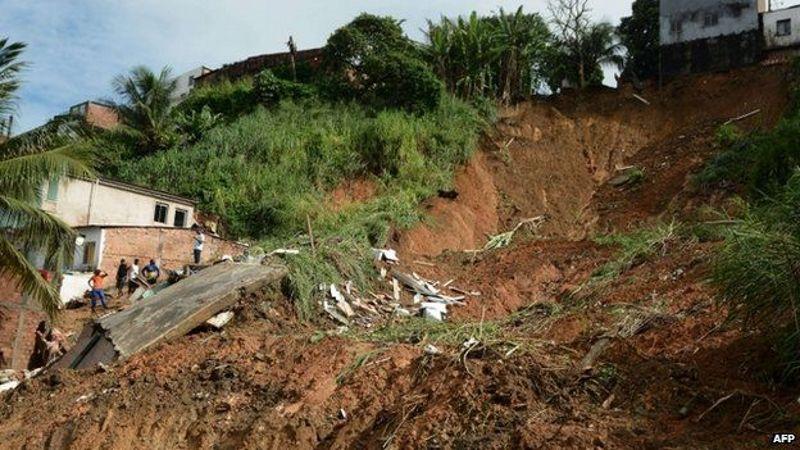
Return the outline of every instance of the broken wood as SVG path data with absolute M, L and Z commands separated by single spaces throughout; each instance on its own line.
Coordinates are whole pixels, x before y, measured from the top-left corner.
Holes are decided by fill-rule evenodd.
M 312 251 L 313 254 L 316 255 L 316 250 L 315 243 L 310 217 L 307 213 L 306 215 L 308 232 L 309 233 L 310 243 Z
M 397 280 L 413 291 L 426 296 L 439 296 L 439 291 L 433 288 L 427 284 L 414 278 L 413 276 L 397 271 L 392 271 L 392 275 L 396 281 Z
M 581 368 L 583 372 L 587 372 L 591 371 L 594 367 L 596 361 L 599 357 L 609 345 L 612 340 L 608 337 L 603 337 L 596 341 L 587 353 L 582 360 L 581 364 Z
M 753 111 L 743 115 L 736 117 L 730 119 L 725 122 L 724 125 L 729 125 L 736 122 L 746 119 L 761 113 L 761 109 L 757 109 Z
M 637 94 L 633 93 L 635 94 L 632 94 L 633 97 L 646 105 L 650 106 L 651 104 L 649 101 L 642 97 Z

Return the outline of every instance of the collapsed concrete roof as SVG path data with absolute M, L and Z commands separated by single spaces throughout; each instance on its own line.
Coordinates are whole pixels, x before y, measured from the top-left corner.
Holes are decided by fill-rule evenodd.
M 223 263 L 208 268 L 173 285 L 123 311 L 103 317 L 86 327 L 79 338 L 76 345 L 56 363 L 54 367 L 66 367 L 78 369 L 92 367 L 99 363 L 109 363 L 119 359 L 125 359 L 160 341 L 184 335 L 218 313 L 233 306 L 242 296 L 278 282 L 285 277 L 287 270 L 282 266 Z

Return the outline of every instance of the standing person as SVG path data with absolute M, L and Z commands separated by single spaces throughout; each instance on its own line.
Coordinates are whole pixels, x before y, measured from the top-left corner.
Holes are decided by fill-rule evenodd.
M 201 260 L 201 255 L 203 250 L 205 238 L 204 232 L 201 226 L 195 224 L 193 227 L 196 233 L 194 239 L 194 244 L 193 248 L 194 260 L 195 265 L 200 264 Z
M 128 285 L 128 293 L 131 294 L 137 289 L 139 285 L 137 281 L 140 274 L 139 259 L 134 259 L 133 264 L 128 267 L 127 277 Z
M 157 283 L 158 279 L 160 276 L 160 269 L 156 263 L 155 260 L 151 259 L 148 265 L 145 266 L 142 270 L 142 274 L 149 285 L 151 286 Z
M 103 288 L 104 281 L 108 274 L 98 269 L 94 271 L 94 276 L 90 278 L 88 283 L 91 289 L 91 309 L 93 313 L 95 311 L 96 301 L 100 301 L 104 309 L 108 309 L 105 300 L 105 294 Z
M 118 292 L 118 297 L 121 297 L 123 295 L 128 273 L 128 267 L 125 259 L 121 259 L 119 265 L 117 269 L 116 278 L 116 285 Z

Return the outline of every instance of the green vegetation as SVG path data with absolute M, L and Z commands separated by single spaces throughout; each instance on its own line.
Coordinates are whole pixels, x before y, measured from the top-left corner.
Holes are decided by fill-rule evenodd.
M 247 78 L 233 82 L 225 80 L 209 86 L 200 86 L 191 91 L 191 95 L 179 104 L 174 110 L 180 114 L 189 114 L 196 111 L 200 111 L 206 107 L 214 114 L 219 114 L 226 122 L 230 122 L 254 111 L 258 103 L 254 93 L 253 79 Z
M 594 272 L 588 283 L 588 287 L 593 288 L 601 287 L 617 278 L 626 271 L 642 263 L 659 252 L 664 250 L 668 244 L 677 240 L 681 234 L 681 225 L 675 221 L 668 223 L 661 223 L 648 228 L 643 228 L 627 234 L 616 234 L 594 237 L 595 242 L 601 245 L 618 247 L 618 250 L 612 260 L 603 265 Z
M 736 225 L 727 230 L 726 240 L 719 251 L 714 265 L 713 280 L 721 289 L 721 299 L 729 307 L 732 318 L 741 319 L 745 327 L 757 327 L 765 331 L 775 342 L 779 351 L 781 374 L 785 379 L 796 379 L 800 373 L 800 316 L 797 311 L 800 304 L 800 282 L 798 261 L 800 261 L 800 173 L 795 172 L 780 193 L 773 198 L 756 203 Z
M 486 97 L 501 99 L 506 103 L 524 98 L 532 94 L 540 83 L 541 74 L 538 70 L 550 38 L 550 33 L 544 20 L 537 14 L 525 14 L 521 6 L 515 13 L 506 13 L 502 8 L 497 16 L 480 17 L 474 12 L 468 17 L 459 17 L 455 19 L 442 18 L 439 23 L 428 21 L 427 44 L 423 49 L 426 58 L 451 92 L 468 99 Z
M 91 158 L 86 146 L 75 140 L 76 133 L 63 123 L 53 123 L 37 131 L 0 143 L 0 262 L 0 278 L 9 278 L 26 294 L 39 303 L 44 311 L 52 317 L 57 313 L 60 302 L 58 292 L 52 284 L 47 282 L 25 255 L 38 254 L 44 256 L 44 267 L 49 270 L 56 270 L 72 262 L 76 234 L 68 225 L 38 207 L 42 200 L 42 187 L 48 179 L 57 182 L 62 175 L 84 176 L 89 174 L 88 162 Z M 0 112 L 9 111 L 13 106 L 16 91 L 20 85 L 19 74 L 24 65 L 19 59 L 26 45 L 19 43 L 9 43 L 8 39 L 0 39 Z
M 176 87 L 176 82 L 173 78 L 169 68 L 164 68 L 158 75 L 142 65 L 132 68 L 128 75 L 120 75 L 115 78 L 112 83 L 114 90 L 124 101 L 116 106 L 124 126 L 122 132 L 128 133 L 137 144 L 136 149 L 141 155 L 164 149 L 172 145 L 177 137 L 174 132 L 174 124 L 170 111 L 170 97 Z
M 659 17 L 659 0 L 635 0 L 632 5 L 632 16 L 622 18 L 618 31 L 622 45 L 627 49 L 627 59 L 625 67 L 625 74 L 640 79 L 654 78 L 658 75 L 659 63 L 659 34 L 660 30 Z

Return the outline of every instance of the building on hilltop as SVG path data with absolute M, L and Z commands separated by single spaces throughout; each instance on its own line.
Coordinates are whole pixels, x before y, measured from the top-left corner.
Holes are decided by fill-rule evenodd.
M 182 102 L 190 93 L 196 85 L 197 79 L 208 73 L 213 72 L 209 67 L 201 66 L 183 73 L 174 78 L 176 83 L 176 87 L 170 98 L 171 106 L 175 106 Z
M 289 67 L 292 63 L 292 58 L 293 54 L 289 52 L 277 53 L 254 56 L 238 62 L 227 64 L 220 68 L 209 72 L 196 78 L 197 85 L 210 85 L 218 83 L 224 80 L 234 81 L 247 77 L 252 77 L 266 69 L 275 69 L 281 67 Z M 294 63 L 298 66 L 304 66 L 312 69 L 316 69 L 322 64 L 323 54 L 323 48 L 313 48 L 315 49 L 301 50 L 294 53 Z
M 729 69 L 753 64 L 759 61 L 762 49 L 762 35 L 760 21 L 759 7 L 763 7 L 758 0 L 661 0 L 659 9 L 660 19 L 661 70 L 662 76 L 669 77 L 690 73 Z

